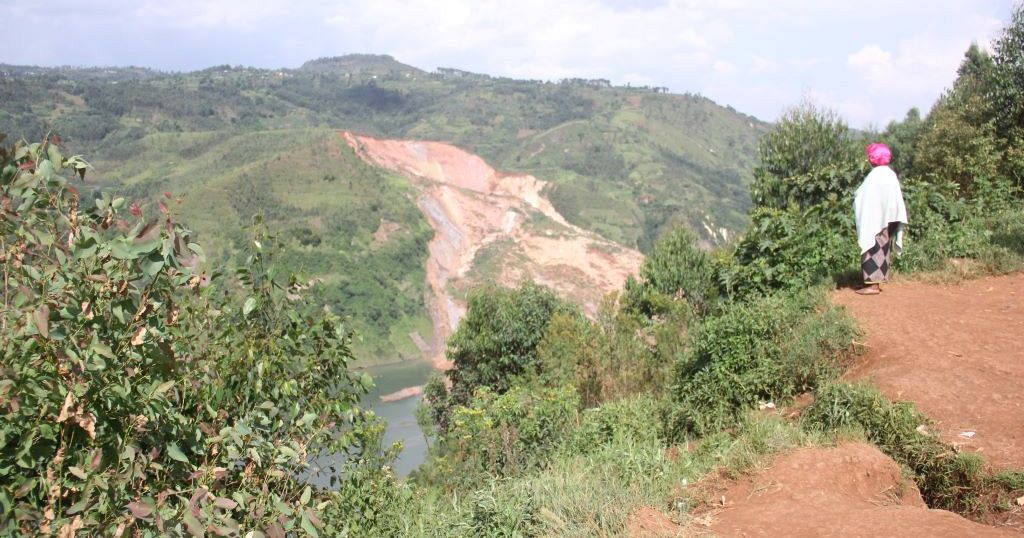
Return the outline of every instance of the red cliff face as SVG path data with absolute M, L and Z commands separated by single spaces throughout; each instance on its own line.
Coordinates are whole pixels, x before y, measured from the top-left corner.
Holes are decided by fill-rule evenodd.
M 434 324 L 435 364 L 444 368 L 443 343 L 455 328 L 466 310 L 456 293 L 473 285 L 493 281 L 512 287 L 527 278 L 548 286 L 564 296 L 577 302 L 590 314 L 595 313 L 601 298 L 607 293 L 621 289 L 627 276 L 636 272 L 643 258 L 639 252 L 622 246 L 568 223 L 542 193 L 547 183 L 529 175 L 510 175 L 498 173 L 481 158 L 451 145 L 433 142 L 382 140 L 344 132 L 343 137 L 365 161 L 407 176 L 419 189 L 418 205 L 436 232 L 429 244 L 429 256 L 426 269 L 428 286 L 432 294 L 429 305 Z M 478 256 L 486 248 L 488 267 L 477 266 Z

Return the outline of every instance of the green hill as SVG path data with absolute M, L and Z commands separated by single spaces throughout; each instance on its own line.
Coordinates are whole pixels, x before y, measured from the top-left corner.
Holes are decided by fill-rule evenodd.
M 423 261 L 431 230 L 415 206 L 413 188 L 402 178 L 364 165 L 333 132 L 343 128 L 380 137 L 434 140 L 452 143 L 479 155 L 501 171 L 530 173 L 552 184 L 547 195 L 570 222 L 646 252 L 663 230 L 676 223 L 687 223 L 706 244 L 721 243 L 745 225 L 755 147 L 767 124 L 699 96 L 662 93 L 661 89 L 611 87 L 606 81 L 576 79 L 557 83 L 504 79 L 447 68 L 430 74 L 385 56 L 353 55 L 309 61 L 297 70 L 218 66 L 190 73 L 165 73 L 135 68 L 44 68 L 9 66 L 0 67 L 0 131 L 34 140 L 51 130 L 60 133 L 69 149 L 91 157 L 96 185 L 150 201 L 166 191 L 185 196 L 179 217 L 202 235 L 212 258 L 232 256 L 246 236 L 242 228 L 258 210 L 284 243 L 281 259 L 310 278 L 323 278 L 325 299 L 339 311 L 352 316 L 363 338 L 363 356 L 392 357 L 416 352 L 407 342 L 409 332 L 429 326 L 423 306 Z M 400 230 L 381 245 L 372 238 L 383 220 Z

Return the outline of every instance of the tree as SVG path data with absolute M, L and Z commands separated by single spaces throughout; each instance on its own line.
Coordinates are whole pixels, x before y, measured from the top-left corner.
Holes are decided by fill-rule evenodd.
M 893 156 L 890 165 L 900 177 L 911 177 L 914 173 L 915 148 L 924 124 L 919 109 L 915 107 L 909 110 L 903 120 L 890 122 L 881 136 L 881 140 L 891 148 Z
M 1002 36 L 994 44 L 995 53 L 993 58 L 991 100 L 996 113 L 995 118 L 996 132 L 1003 142 L 1004 156 L 1002 167 L 1005 174 L 1014 179 L 1020 184 L 1024 183 L 1024 4 L 1018 4 L 1013 11 L 1010 25 L 1004 29 Z
M 993 120 L 994 110 L 990 99 L 993 63 L 986 52 L 973 43 L 966 53 L 958 71 L 959 75 L 952 89 L 945 93 L 934 106 L 923 127 L 917 143 L 914 159 L 915 175 L 931 183 L 953 182 L 966 194 L 970 194 L 975 179 L 979 177 L 990 179 L 999 174 L 1000 158 L 1000 143 Z

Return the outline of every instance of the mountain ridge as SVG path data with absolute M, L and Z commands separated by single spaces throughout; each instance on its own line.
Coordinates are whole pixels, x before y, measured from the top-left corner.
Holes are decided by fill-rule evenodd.
M 745 226 L 756 144 L 769 125 L 696 94 L 673 94 L 650 88 L 624 88 L 587 79 L 547 82 L 514 80 L 446 68 L 429 74 L 382 55 L 352 55 L 307 61 L 305 68 L 276 70 L 220 66 L 184 73 L 87 68 L 57 68 L 33 74 L 30 68 L 0 77 L 0 131 L 35 140 L 52 131 L 60 133 L 71 151 L 85 154 L 95 166 L 89 184 L 126 195 L 142 205 L 167 191 L 185 196 L 193 205 L 180 208 L 180 217 L 202 235 L 213 259 L 235 256 L 245 244 L 244 228 L 257 212 L 281 236 L 286 264 L 310 278 L 321 278 L 325 302 L 352 318 L 364 340 L 364 355 L 390 358 L 419 354 L 407 335 L 428 330 L 423 269 L 430 227 L 415 204 L 416 194 L 408 179 L 385 170 L 371 170 L 332 134 L 341 129 L 380 139 L 442 142 L 478 156 L 502 173 L 534 176 L 546 183 L 545 195 L 568 222 L 628 248 L 647 251 L 662 231 L 680 223 L 692 227 L 706 246 L 724 243 Z M 394 239 L 382 243 L 374 238 L 379 229 Z

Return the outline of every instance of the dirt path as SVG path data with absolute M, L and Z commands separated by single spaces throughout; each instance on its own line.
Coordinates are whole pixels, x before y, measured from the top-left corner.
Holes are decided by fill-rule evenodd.
M 834 301 L 847 307 L 865 332 L 866 354 L 848 374 L 848 378 L 870 380 L 892 399 L 913 402 L 935 422 L 943 441 L 980 453 L 996 469 L 1024 470 L 1024 273 L 969 281 L 954 285 L 937 285 L 918 282 L 903 282 L 887 285 L 879 296 L 858 296 L 850 290 L 840 290 L 833 295 Z
M 698 516 L 710 520 L 710 531 L 720 537 L 858 538 L 863 537 L 912 538 L 926 537 L 941 538 L 1018 538 L 1022 535 L 1011 530 L 980 525 L 948 511 L 927 509 L 914 483 L 903 480 L 898 465 L 874 446 L 860 443 L 851 443 L 835 448 L 814 448 L 802 449 L 779 456 L 768 469 L 737 481 L 715 484 L 707 489 L 713 506 Z

